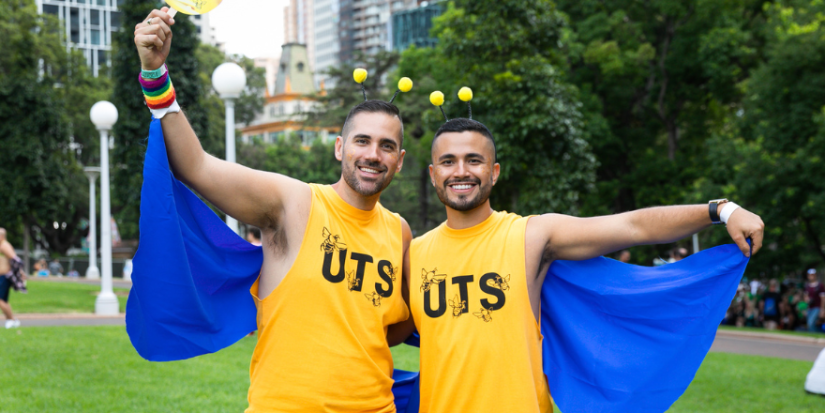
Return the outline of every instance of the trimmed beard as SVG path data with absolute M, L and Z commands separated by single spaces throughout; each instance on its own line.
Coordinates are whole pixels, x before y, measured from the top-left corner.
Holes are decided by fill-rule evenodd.
M 455 210 L 464 212 L 469 211 L 481 205 L 488 200 L 492 189 L 492 184 L 491 180 L 487 185 L 482 184 L 481 180 L 477 178 L 473 180 L 447 180 L 442 187 L 436 186 L 436 192 L 438 197 L 443 204 Z M 454 201 L 449 198 L 446 193 L 448 184 L 458 183 L 461 182 L 466 182 L 478 184 L 479 189 L 478 194 L 473 198 L 469 198 L 465 195 L 459 195 L 458 200 Z
M 381 193 L 391 182 L 392 178 L 388 170 L 383 181 L 376 181 L 374 188 L 364 188 L 361 181 L 356 178 L 356 172 L 357 168 L 354 163 L 351 165 L 344 162 L 342 174 L 345 182 L 357 193 L 362 196 L 368 197 Z M 375 167 L 370 165 L 363 165 L 369 167 Z M 376 167 L 380 169 L 380 165 Z

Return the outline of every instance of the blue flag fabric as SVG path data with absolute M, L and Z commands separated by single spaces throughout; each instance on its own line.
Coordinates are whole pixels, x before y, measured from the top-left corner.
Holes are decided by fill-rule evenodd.
M 253 246 L 234 233 L 213 211 L 171 173 L 159 120 L 153 120 L 150 127 L 148 147 L 145 158 L 139 224 L 141 239 L 134 260 L 133 283 L 126 306 L 126 326 L 131 342 L 140 355 L 150 361 L 178 360 L 215 352 L 234 343 L 256 329 L 256 308 L 249 290 L 260 270 L 263 259 L 261 247 Z
M 682 261 L 657 268 L 637 267 L 601 257 L 581 262 L 556 261 L 551 267 L 541 293 L 544 370 L 553 396 L 563 413 L 588 412 L 663 412 L 685 391 L 710 347 L 718 325 L 731 300 L 748 261 L 734 245 L 725 245 L 695 254 Z M 126 321 L 130 341 L 141 356 L 150 361 L 180 360 L 217 351 L 231 345 L 256 328 L 256 310 L 249 291 L 262 265 L 262 249 L 248 244 L 226 226 L 223 221 L 171 173 L 159 120 L 151 122 L 141 198 L 140 245 L 134 259 L 133 284 L 127 304 Z M 418 411 L 418 373 L 396 370 L 394 391 L 398 412 L 414 413 Z
M 681 396 L 692 380 L 713 342 L 717 328 L 733 298 L 748 261 L 735 244 L 728 244 L 703 251 L 678 262 L 658 267 L 640 267 L 601 257 L 583 261 L 555 261 L 551 267 L 541 292 L 541 328 L 543 336 L 543 363 L 552 396 L 563 413 L 590 412 L 664 412 Z

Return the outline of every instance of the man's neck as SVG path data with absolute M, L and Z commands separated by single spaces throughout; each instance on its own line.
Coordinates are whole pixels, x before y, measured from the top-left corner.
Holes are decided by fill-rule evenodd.
M 367 211 L 374 209 L 380 197 L 380 192 L 375 195 L 367 197 L 358 193 L 353 189 L 341 178 L 339 181 L 332 185 L 333 188 L 340 197 L 347 203 L 356 208 Z
M 490 201 L 488 200 L 474 209 L 467 211 L 459 211 L 446 206 L 447 216 L 447 226 L 452 229 L 457 229 L 457 230 L 469 228 L 477 225 L 483 222 L 492 215 L 493 211 L 490 205 Z

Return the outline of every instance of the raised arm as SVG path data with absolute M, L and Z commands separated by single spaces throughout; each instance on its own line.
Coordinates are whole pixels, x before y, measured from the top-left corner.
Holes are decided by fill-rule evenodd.
M 285 201 L 289 196 L 296 204 L 309 203 L 310 191 L 306 184 L 282 175 L 258 171 L 213 157 L 205 152 L 184 114 L 180 112 L 169 112 L 161 119 L 170 165 L 176 177 L 191 187 L 227 214 L 243 222 L 266 228 L 279 226 L 286 211 Z M 135 29 L 135 43 L 140 57 L 142 70 L 156 70 L 163 65 L 170 51 L 174 21 L 166 12 L 169 8 L 165 7 L 159 10 L 153 10 Z M 174 68 L 169 68 L 169 75 L 174 86 Z M 146 23 L 151 18 L 151 24 Z
M 532 237 L 532 242 L 543 243 L 545 259 L 584 260 L 626 248 L 639 245 L 671 243 L 697 232 L 711 225 L 707 204 L 647 208 L 615 215 L 587 218 L 579 218 L 556 214 L 549 214 L 532 218 L 528 227 L 528 237 Z M 764 225 L 760 217 L 742 208 L 738 208 L 729 216 L 726 230 L 745 256 L 750 256 L 750 247 L 747 243 L 746 238 L 752 238 L 754 254 L 761 248 L 763 235 Z M 721 209 L 730 208 L 731 204 L 724 204 Z

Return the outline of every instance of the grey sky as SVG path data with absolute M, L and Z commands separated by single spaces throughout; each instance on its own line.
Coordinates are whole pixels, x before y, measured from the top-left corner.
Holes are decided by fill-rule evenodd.
M 242 54 L 252 58 L 266 56 L 279 56 L 284 36 L 283 10 L 288 4 L 288 0 L 223 0 L 219 6 L 209 13 L 210 23 L 215 30 L 215 34 L 219 42 L 225 42 L 226 52 L 234 54 Z

